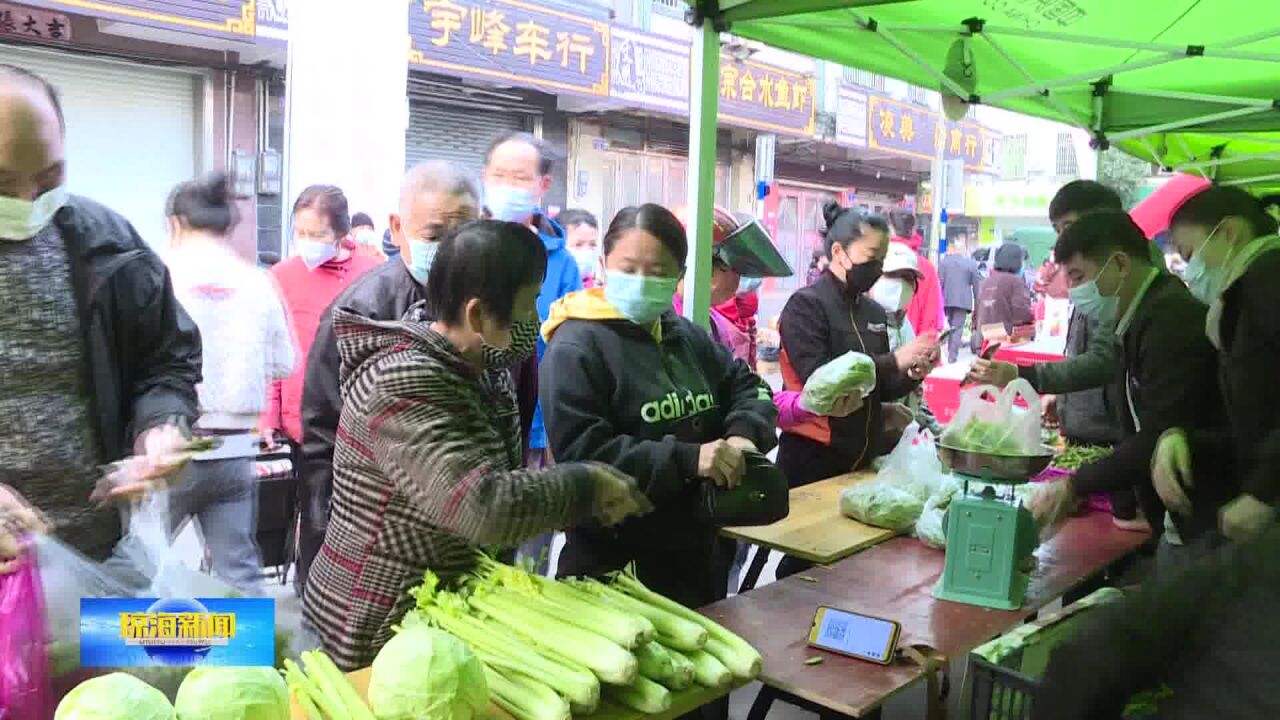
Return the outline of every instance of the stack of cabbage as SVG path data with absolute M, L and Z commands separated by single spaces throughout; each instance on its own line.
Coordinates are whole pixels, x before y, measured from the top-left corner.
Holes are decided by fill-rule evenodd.
M 573 713 L 592 713 L 602 699 L 645 713 L 662 713 L 671 707 L 671 693 L 699 684 L 709 687 L 729 687 L 736 679 L 752 679 L 760 672 L 761 656 L 747 642 L 707 618 L 647 589 L 629 572 L 616 574 L 609 585 L 593 580 L 554 581 L 484 558 L 479 568 L 458 591 L 444 590 L 435 574 L 428 572 L 422 585 L 412 591 L 418 607 L 406 617 L 400 633 L 411 632 L 426 622 L 463 640 L 480 659 L 491 699 L 518 720 L 566 720 Z M 377 700 L 371 687 L 370 702 L 379 717 Z
M 84 681 L 67 694 L 58 705 L 54 720 L 288 720 L 290 716 L 289 690 L 278 672 L 269 667 L 202 667 L 189 671 L 177 692 L 176 702 L 171 705 L 164 693 L 131 674 L 117 672 Z

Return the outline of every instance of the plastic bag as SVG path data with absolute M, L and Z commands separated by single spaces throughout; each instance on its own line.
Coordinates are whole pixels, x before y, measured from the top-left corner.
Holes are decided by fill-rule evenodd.
M 864 524 L 902 532 L 909 530 L 923 511 L 924 501 L 913 494 L 891 483 L 877 479 L 857 485 L 842 491 L 839 501 L 841 513 Z
M 963 391 L 958 411 L 942 437 L 944 444 L 962 450 L 1004 455 L 1028 455 L 1041 453 L 1041 406 L 1040 397 L 1026 380 L 1019 378 L 1001 390 L 987 384 Z M 1017 406 L 1020 399 L 1025 403 L 1026 408 Z
M 908 425 L 896 446 L 881 465 L 876 480 L 887 482 L 914 495 L 923 502 L 935 493 L 943 477 L 943 469 L 932 434 L 914 421 Z
M 945 515 L 953 498 L 960 493 L 961 485 L 953 476 L 945 475 L 941 479 L 934 493 L 926 500 L 921 514 L 916 523 L 914 533 L 917 538 L 929 547 L 944 548 L 946 543 L 946 535 L 944 525 Z
M 16 569 L 11 573 L 0 577 L 0 718 L 45 718 L 52 715 L 54 704 L 49 682 L 48 662 L 45 650 L 46 621 L 44 615 L 44 601 L 38 567 L 28 551 L 17 563 Z
M 814 414 L 825 415 L 829 413 L 838 398 L 857 391 L 864 399 L 874 390 L 876 383 L 876 374 L 874 361 L 867 355 L 850 351 L 826 363 L 814 371 L 806 382 L 802 391 L 802 399 L 804 407 Z

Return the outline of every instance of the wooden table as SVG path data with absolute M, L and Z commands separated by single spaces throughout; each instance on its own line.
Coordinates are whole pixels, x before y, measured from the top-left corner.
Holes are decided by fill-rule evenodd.
M 894 531 L 873 527 L 846 517 L 840 513 L 838 503 L 840 493 L 851 486 L 874 479 L 875 472 L 863 471 L 824 480 L 790 490 L 789 498 L 790 510 L 786 518 L 770 525 L 755 527 L 728 527 L 721 529 L 723 535 L 767 549 L 774 550 L 818 564 L 829 564 L 896 536 Z
M 673 694 L 671 707 L 664 713 L 649 715 L 607 703 L 603 701 L 597 711 L 589 716 L 593 720 L 672 720 L 728 695 L 734 688 L 713 689 L 697 686 L 691 689 Z M 370 667 L 347 674 L 361 698 L 366 698 L 371 671 Z M 513 720 L 511 715 L 491 702 L 488 708 L 489 720 Z M 291 720 L 307 720 L 305 712 L 291 697 Z
M 1000 611 L 934 599 L 931 592 L 943 569 L 944 554 L 910 538 L 897 538 L 826 567 L 816 567 L 806 573 L 815 583 L 791 577 L 711 605 L 703 611 L 754 645 L 765 658 L 761 680 L 766 686 L 843 715 L 861 717 L 873 714 L 889 698 L 925 677 L 922 668 L 903 662 L 885 667 L 810 649 L 805 641 L 816 607 L 827 605 L 899 621 L 904 626 L 900 645 L 924 644 L 950 658 L 962 657 L 978 646 L 1024 622 L 1040 608 L 1138 550 L 1151 536 L 1116 529 L 1109 514 L 1096 513 L 1069 521 L 1061 532 L 1038 550 L 1039 566 L 1032 577 L 1023 607 L 1017 611 Z M 821 665 L 804 665 L 804 660 L 820 653 L 825 659 Z

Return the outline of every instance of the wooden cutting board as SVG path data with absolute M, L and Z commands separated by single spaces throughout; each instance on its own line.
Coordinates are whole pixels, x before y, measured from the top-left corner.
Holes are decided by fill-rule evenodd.
M 843 475 L 790 490 L 790 512 L 787 518 L 768 526 L 723 528 L 721 534 L 819 564 L 829 564 L 896 536 L 894 531 L 873 527 L 843 516 L 839 510 L 839 495 L 845 489 L 874 479 L 875 472 L 864 471 Z

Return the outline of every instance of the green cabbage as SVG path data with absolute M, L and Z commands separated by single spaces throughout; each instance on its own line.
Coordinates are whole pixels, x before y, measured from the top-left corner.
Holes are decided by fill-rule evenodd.
M 178 720 L 289 720 L 290 714 L 289 691 L 282 677 L 273 667 L 197 667 L 188 674 L 178 690 L 175 704 Z
M 803 406 L 811 412 L 820 415 L 825 415 L 830 412 L 838 398 L 856 391 L 864 398 L 871 393 L 876 383 L 876 378 L 874 361 L 867 355 L 850 351 L 821 366 L 813 372 L 805 384 L 802 393 Z
M 420 717 L 435 720 L 467 720 L 482 716 L 489 700 L 489 691 L 482 663 L 465 643 L 452 635 L 424 624 L 416 624 L 404 628 L 383 647 L 373 662 L 368 693 L 370 707 L 378 720 L 415 720 Z
M 113 673 L 84 681 L 69 692 L 58 705 L 54 720 L 175 720 L 176 716 L 173 707 L 163 693 L 131 675 L 123 673 Z
M 943 437 L 943 441 L 946 445 L 961 450 L 999 455 L 1023 455 L 1022 448 L 1009 426 L 973 418 L 963 425 L 949 427 Z
M 843 491 L 840 496 L 840 510 L 844 515 L 869 525 L 889 529 L 900 532 L 910 529 L 919 517 L 924 507 L 923 501 L 911 493 L 882 481 L 873 480 L 854 486 Z

